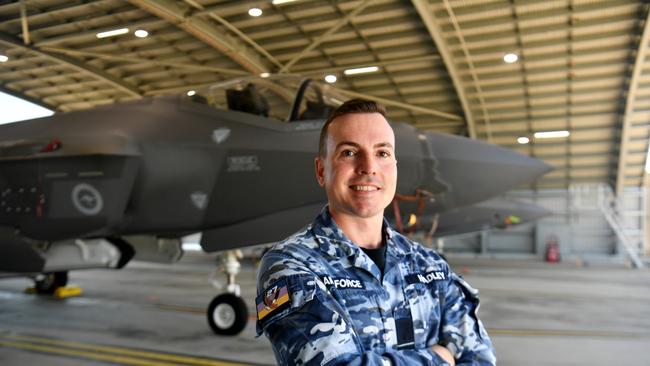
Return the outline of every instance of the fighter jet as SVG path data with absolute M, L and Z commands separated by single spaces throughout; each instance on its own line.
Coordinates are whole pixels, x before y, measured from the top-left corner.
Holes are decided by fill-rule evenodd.
M 279 240 L 298 230 L 312 219 L 325 203 L 325 195 L 312 176 L 320 129 L 328 113 L 334 106 L 317 83 L 300 82 L 294 97 L 277 81 L 246 79 L 222 84 L 191 96 L 161 97 L 54 115 L 50 117 L 0 126 L 0 271 L 34 275 L 37 291 L 49 293 L 66 284 L 68 271 L 87 268 L 121 268 L 134 258 L 164 261 L 177 260 L 182 254 L 180 238 L 189 233 L 203 232 L 201 245 L 206 252 L 220 251 Z M 480 202 L 535 178 L 550 169 L 544 162 L 493 145 L 457 136 L 421 131 L 409 125 L 393 122 L 399 163 L 398 193 L 404 197 L 413 197 L 430 212 L 442 212 Z M 208 308 L 208 322 L 217 334 L 236 334 L 245 327 L 247 316 L 246 306 L 239 296 L 232 271 L 228 275 L 230 292 L 216 297 Z M 276 97 L 265 97 L 263 91 L 272 91 Z M 278 117 L 274 109 L 287 114 L 286 118 Z M 286 101 L 286 106 L 279 107 L 278 99 Z

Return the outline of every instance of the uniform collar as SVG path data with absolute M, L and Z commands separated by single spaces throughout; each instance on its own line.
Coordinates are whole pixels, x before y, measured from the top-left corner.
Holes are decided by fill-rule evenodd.
M 329 211 L 329 206 L 325 206 L 312 224 L 312 230 L 321 250 L 329 256 L 336 258 L 346 257 L 353 266 L 363 269 L 369 272 L 378 279 L 381 280 L 381 272 L 372 259 L 371 259 L 355 244 L 347 237 L 333 219 Z M 387 259 L 386 264 L 392 263 L 391 257 L 399 260 L 399 258 L 411 254 L 412 250 L 410 242 L 391 227 L 384 217 L 383 230 L 386 238 L 387 252 Z

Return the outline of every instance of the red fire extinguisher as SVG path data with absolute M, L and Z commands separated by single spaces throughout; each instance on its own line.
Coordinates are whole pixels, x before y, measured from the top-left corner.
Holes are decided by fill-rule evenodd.
M 550 236 L 547 240 L 545 255 L 545 259 L 547 262 L 554 263 L 560 262 L 560 250 L 559 245 L 555 236 Z

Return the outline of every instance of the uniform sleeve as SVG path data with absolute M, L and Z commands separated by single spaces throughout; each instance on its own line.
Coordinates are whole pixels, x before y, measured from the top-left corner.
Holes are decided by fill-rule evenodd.
M 450 272 L 450 281 L 446 290 L 443 309 L 441 333 L 439 343 L 449 349 L 454 356 L 457 366 L 464 365 L 496 365 L 496 357 L 489 337 L 482 323 L 477 316 L 479 306 L 478 291 L 474 289 L 464 280 L 454 273 Z
M 258 335 L 264 333 L 270 340 L 278 365 L 412 365 L 449 365 L 431 350 L 409 350 L 390 352 L 383 354 L 365 350 L 357 334 L 346 317 L 346 313 L 328 292 L 320 280 L 313 274 L 306 271 L 305 266 L 292 259 L 270 252 L 263 258 L 258 279 L 258 314 L 257 329 Z M 278 287 L 286 286 L 290 298 L 285 304 L 260 318 L 259 310 L 264 308 L 263 299 L 271 288 L 271 293 Z

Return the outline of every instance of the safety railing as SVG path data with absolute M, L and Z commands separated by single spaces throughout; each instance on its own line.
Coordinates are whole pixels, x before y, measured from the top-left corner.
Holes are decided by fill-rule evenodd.
M 643 268 L 643 263 L 640 258 L 644 236 L 644 230 L 638 230 L 637 235 L 630 235 L 624 225 L 622 214 L 625 209 L 620 197 L 617 198 L 610 187 L 604 184 L 592 185 L 582 184 L 580 185 L 572 185 L 569 189 L 571 196 L 571 203 L 574 208 L 578 210 L 592 210 L 596 209 L 600 211 L 610 226 L 635 267 L 638 268 Z M 643 217 L 643 210 L 639 210 L 641 216 Z M 643 207 L 643 201 L 641 201 L 641 207 Z M 645 225 L 641 224 L 641 229 Z

